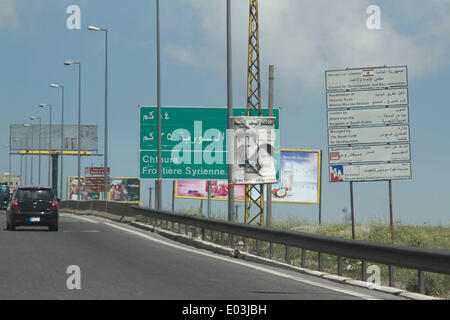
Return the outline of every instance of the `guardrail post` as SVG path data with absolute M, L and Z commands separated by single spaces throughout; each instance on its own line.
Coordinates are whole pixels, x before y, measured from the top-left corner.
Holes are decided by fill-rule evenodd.
M 306 257 L 306 249 L 302 248 L 301 261 L 301 267 L 303 268 L 305 267 Z
M 202 227 L 201 230 L 201 237 L 203 241 L 206 239 L 205 228 Z
M 322 271 L 323 267 L 322 254 L 321 252 L 318 252 L 318 271 Z
M 269 245 L 269 255 L 270 259 L 273 259 L 274 253 L 273 243 L 271 242 Z
M 341 276 L 343 275 L 342 262 L 342 257 L 340 256 L 338 256 L 338 275 Z
M 395 286 L 394 273 L 394 266 L 389 266 L 389 285 L 390 287 L 394 287 Z
M 424 294 L 425 294 L 425 289 L 424 278 L 424 274 L 423 270 L 419 269 L 418 272 L 418 277 L 419 289 L 419 293 Z
M 286 245 L 285 248 L 285 259 L 286 263 L 290 264 L 288 263 L 290 263 L 289 258 L 289 246 Z
M 367 263 L 366 261 L 362 261 L 361 266 L 361 270 L 362 274 L 361 275 L 362 277 L 362 281 L 367 281 Z

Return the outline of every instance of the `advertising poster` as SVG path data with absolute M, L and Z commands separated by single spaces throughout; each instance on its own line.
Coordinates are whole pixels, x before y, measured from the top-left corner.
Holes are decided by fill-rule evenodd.
M 232 117 L 232 124 L 233 134 L 231 146 L 232 152 L 231 156 L 232 162 L 232 181 L 236 184 L 265 184 L 278 182 L 278 164 L 276 160 L 275 147 L 276 134 L 275 133 L 275 117 Z
M 80 178 L 81 182 L 80 183 L 80 200 L 99 200 L 100 198 L 100 192 L 89 192 L 86 188 L 85 177 L 83 176 L 81 177 Z M 78 188 L 78 176 L 68 176 L 68 182 L 67 180 L 68 185 L 67 190 L 67 199 L 70 200 L 77 200 Z
M 315 204 L 319 204 L 320 198 L 320 151 L 294 150 L 282 150 L 280 163 L 281 178 L 279 183 L 272 185 L 272 201 L 280 203 L 292 203 Z
M 208 180 L 176 180 L 176 189 L 175 196 L 178 198 L 203 199 L 207 199 L 208 195 Z M 228 180 L 212 180 L 211 183 L 211 200 L 228 200 Z M 245 196 L 245 185 L 235 185 L 235 201 L 243 201 Z
M 123 178 L 111 178 L 111 182 L 110 189 L 108 195 L 110 201 L 131 202 L 140 202 L 140 180 L 137 178 L 129 178 L 125 177 Z
M 281 177 L 280 183 L 272 184 L 272 202 L 277 203 L 319 204 L 320 198 L 320 151 L 294 150 L 282 150 L 280 163 Z M 178 180 L 176 183 L 176 189 L 175 196 L 178 198 L 203 199 L 207 199 L 208 191 L 207 180 Z M 228 193 L 227 180 L 212 181 L 211 192 L 213 200 L 227 200 Z M 235 201 L 245 201 L 245 185 L 235 185 Z M 268 199 L 265 193 L 264 200 Z

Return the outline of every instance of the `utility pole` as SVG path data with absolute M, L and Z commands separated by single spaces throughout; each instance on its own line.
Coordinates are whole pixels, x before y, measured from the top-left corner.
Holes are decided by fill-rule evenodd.
M 269 65 L 269 86 L 268 111 L 268 115 L 269 117 L 273 116 L 273 94 L 274 72 L 274 65 Z M 271 183 L 266 185 L 267 191 L 267 201 L 266 206 L 267 204 L 266 213 L 267 211 L 266 220 L 266 225 L 269 227 L 273 226 L 272 225 L 272 187 Z
M 247 116 L 261 116 L 261 102 L 260 79 L 260 65 L 259 42 L 258 4 L 258 0 L 250 0 L 249 19 L 249 32 L 248 55 L 248 66 L 247 89 Z M 258 189 L 258 185 L 245 185 L 245 214 L 244 218 L 246 224 L 250 224 L 255 221 L 258 225 L 263 226 L 264 224 L 264 185 L 260 184 Z M 252 208 L 255 208 L 254 212 L 254 216 L 252 216 Z

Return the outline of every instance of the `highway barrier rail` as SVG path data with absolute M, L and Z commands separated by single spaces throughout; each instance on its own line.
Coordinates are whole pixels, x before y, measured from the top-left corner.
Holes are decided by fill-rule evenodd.
M 166 211 L 159 211 L 145 207 L 141 207 L 134 204 L 100 200 L 80 201 L 69 200 L 60 202 L 61 208 L 82 211 L 98 211 L 120 216 L 134 218 L 138 216 L 145 217 L 154 225 L 169 229 L 169 222 L 171 226 L 171 231 L 182 233 L 182 224 L 187 235 L 189 227 L 194 237 L 200 236 L 205 241 L 207 231 L 220 234 L 222 245 L 225 234 L 230 245 L 234 249 L 238 237 L 243 237 L 244 247 L 248 239 L 256 239 L 256 248 L 258 248 L 258 241 L 270 242 L 272 251 L 272 244 L 280 244 L 285 246 L 286 261 L 289 262 L 289 247 L 301 248 L 301 267 L 305 266 L 305 251 L 318 251 L 318 270 L 322 271 L 322 254 L 338 256 L 338 275 L 342 275 L 342 257 L 361 260 L 362 266 L 361 279 L 367 281 L 367 261 L 379 263 L 389 266 L 389 286 L 394 286 L 393 274 L 394 267 L 399 267 L 418 270 L 418 287 L 420 293 L 424 293 L 424 272 L 430 272 L 450 275 L 450 251 L 413 247 L 402 246 L 398 245 L 340 238 L 299 232 L 290 230 L 278 229 L 212 219 Z

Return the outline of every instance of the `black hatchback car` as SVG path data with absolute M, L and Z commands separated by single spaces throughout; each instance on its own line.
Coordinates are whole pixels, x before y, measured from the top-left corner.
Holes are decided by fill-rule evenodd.
M 21 226 L 48 226 L 50 231 L 58 231 L 59 209 L 57 198 L 51 188 L 38 186 L 23 186 L 17 188 L 12 195 L 11 200 L 8 206 L 6 215 L 7 225 L 7 230 L 15 230 L 16 227 Z

